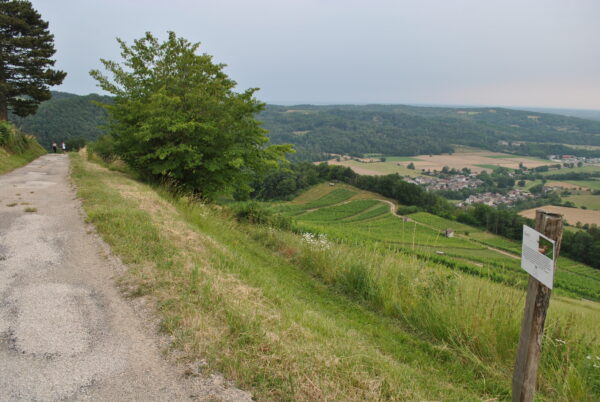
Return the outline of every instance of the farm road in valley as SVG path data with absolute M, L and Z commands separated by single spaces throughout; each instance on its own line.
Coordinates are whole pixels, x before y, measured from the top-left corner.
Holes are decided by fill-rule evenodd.
M 49 154 L 23 167 L 0 177 L 0 400 L 199 400 L 250 400 L 249 395 L 234 388 L 228 388 L 220 377 L 183 376 L 183 367 L 172 365 L 161 356 L 160 338 L 154 335 L 154 329 L 141 302 L 128 301 L 121 296 L 113 281 L 126 269 L 109 252 L 107 247 L 84 222 L 80 205 L 68 180 L 69 158 L 65 155 Z

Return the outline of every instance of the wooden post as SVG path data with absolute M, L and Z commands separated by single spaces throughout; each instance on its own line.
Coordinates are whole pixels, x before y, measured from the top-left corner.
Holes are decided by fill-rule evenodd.
M 545 320 L 551 294 L 551 290 L 530 275 L 527 292 L 524 316 L 521 329 L 515 370 L 513 375 L 512 388 L 512 402 L 532 402 L 535 391 L 536 379 L 540 356 Z M 563 226 L 562 215 L 558 214 L 548 213 L 542 210 L 536 210 L 535 229 L 549 238 L 556 241 L 555 250 L 555 262 L 559 255 Z

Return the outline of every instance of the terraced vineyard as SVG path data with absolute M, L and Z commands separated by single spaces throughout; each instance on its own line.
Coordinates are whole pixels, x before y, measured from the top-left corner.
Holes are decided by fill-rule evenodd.
M 374 247 L 394 248 L 471 274 L 514 286 L 525 287 L 527 276 L 520 266 L 520 243 L 490 233 L 480 229 L 423 212 L 416 213 L 403 217 L 392 214 L 392 202 L 379 195 L 362 191 L 352 187 L 340 184 L 333 186 L 324 184 L 315 187 L 290 203 L 273 204 L 272 208 L 282 214 L 292 216 L 301 230 L 316 233 L 323 233 L 343 243 L 369 243 Z M 600 271 L 568 259 L 560 257 L 555 280 L 555 293 L 600 301 Z M 454 237 L 446 237 L 443 232 L 447 229 L 454 229 Z

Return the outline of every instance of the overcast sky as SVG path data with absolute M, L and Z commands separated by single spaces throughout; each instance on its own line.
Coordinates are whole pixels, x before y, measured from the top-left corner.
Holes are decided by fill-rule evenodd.
M 227 64 L 226 72 L 237 82 L 240 88 L 259 87 L 258 98 L 269 103 L 381 103 L 528 106 L 600 109 L 600 0 L 363 0 L 31 0 L 34 6 L 50 24 L 50 30 L 55 36 L 57 67 L 69 73 L 62 86 L 53 89 L 80 94 L 100 92 L 87 72 L 101 66 L 99 59 L 120 60 L 116 36 L 130 42 L 149 31 L 162 38 L 171 30 L 193 42 L 202 42 L 201 51 L 213 55 L 216 61 Z

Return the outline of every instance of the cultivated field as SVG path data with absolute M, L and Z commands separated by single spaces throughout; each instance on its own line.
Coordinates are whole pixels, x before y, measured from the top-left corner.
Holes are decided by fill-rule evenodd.
M 475 173 L 485 171 L 489 172 L 498 167 L 504 167 L 513 169 L 517 169 L 522 162 L 527 169 L 550 164 L 551 162 L 532 157 L 511 155 L 486 151 L 471 151 L 451 154 L 435 155 L 421 155 L 409 158 L 387 157 L 386 162 L 362 163 L 357 161 L 343 160 L 342 161 L 332 160 L 328 161 L 329 164 L 346 166 L 350 167 L 357 173 L 365 175 L 384 175 L 394 173 L 413 176 L 419 175 L 422 169 L 441 171 L 445 166 L 459 170 L 466 167 Z M 415 164 L 415 170 L 407 169 L 407 166 L 411 163 Z
M 351 243 L 376 242 L 444 264 L 453 269 L 477 276 L 485 277 L 493 281 L 522 287 L 526 284 L 527 276 L 520 266 L 521 244 L 477 228 L 446 219 L 424 212 L 409 215 L 404 219 L 391 213 L 389 201 L 376 194 L 365 192 L 345 184 L 333 186 L 321 184 L 307 191 L 290 203 L 274 203 L 273 208 L 278 212 L 293 217 L 303 230 L 319 233 L 326 233 L 342 241 Z M 555 288 L 558 294 L 576 295 L 589 299 L 600 300 L 600 271 L 562 257 L 558 264 L 560 268 L 555 279 Z M 445 237 L 443 231 L 447 229 L 453 229 L 456 235 L 451 238 Z
M 572 195 L 574 196 L 563 197 L 563 201 L 568 201 L 573 202 L 578 208 L 585 207 L 592 210 L 600 210 L 600 195 Z
M 575 208 L 548 205 L 540 207 L 522 211 L 519 214 L 527 218 L 534 219 L 535 217 L 535 211 L 538 209 L 542 209 L 552 213 L 562 214 L 564 218 L 569 224 L 574 225 L 578 222 L 591 224 L 600 225 L 600 211 L 590 210 L 586 210 Z

